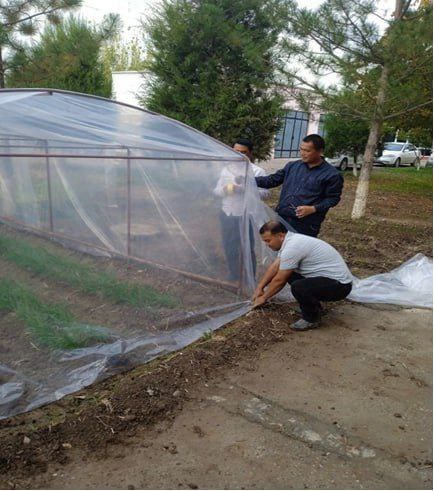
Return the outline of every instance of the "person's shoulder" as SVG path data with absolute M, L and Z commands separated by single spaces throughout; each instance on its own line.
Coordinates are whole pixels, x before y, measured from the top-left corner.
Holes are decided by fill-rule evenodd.
M 323 162 L 324 169 L 329 176 L 338 176 L 342 177 L 342 175 L 340 171 L 339 170 L 324 159 Z
M 285 167 L 298 167 L 302 165 L 304 165 L 303 160 L 299 159 L 298 160 L 288 161 Z
M 292 171 L 296 170 L 295 171 L 303 165 L 303 162 L 300 158 L 299 160 L 292 161 L 288 161 L 282 169 L 285 173 Z
M 285 240 L 285 244 L 283 244 L 289 247 L 298 247 L 303 245 L 309 242 L 311 242 L 312 237 L 300 233 L 292 232 L 288 232 L 286 237 Z

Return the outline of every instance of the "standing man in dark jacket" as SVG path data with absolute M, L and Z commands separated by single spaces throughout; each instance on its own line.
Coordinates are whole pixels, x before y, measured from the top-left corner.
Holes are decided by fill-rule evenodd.
M 323 155 L 325 144 L 324 140 L 320 135 L 312 134 L 304 138 L 300 148 L 301 160 L 290 162 L 282 169 L 266 177 L 256 177 L 256 182 L 259 187 L 267 189 L 282 186 L 279 202 L 275 210 L 296 232 L 315 237 L 319 234 L 321 225 L 325 218 L 328 209 L 338 204 L 340 200 L 343 186 L 343 179 L 339 171 L 325 161 Z

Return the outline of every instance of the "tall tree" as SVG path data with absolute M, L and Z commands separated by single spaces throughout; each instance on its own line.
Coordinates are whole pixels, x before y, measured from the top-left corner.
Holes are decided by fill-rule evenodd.
M 119 34 L 102 48 L 102 59 L 104 64 L 112 71 L 143 71 L 146 67 L 146 54 L 143 43 L 136 37 L 127 42 L 123 41 Z
M 369 188 L 369 182 L 377 145 L 385 122 L 432 105 L 431 91 L 416 90 L 421 78 L 415 76 L 416 64 L 420 64 L 418 71 L 423 70 L 426 75 L 424 80 L 430 77 L 432 62 L 432 44 L 429 25 L 432 21 L 432 5 L 428 3 L 421 4 L 417 10 L 411 10 L 411 0 L 395 0 L 395 8 L 392 20 L 383 18 L 374 0 L 327 0 L 316 10 L 294 8 L 291 18 L 291 36 L 287 44 L 303 64 L 317 78 L 313 79 L 294 71 L 289 73 L 292 79 L 310 87 L 316 95 L 320 95 L 325 106 L 330 110 L 345 113 L 350 118 L 358 118 L 368 123 L 369 131 L 361 172 L 358 183 L 352 215 L 355 219 L 363 217 L 365 213 Z M 327 86 L 320 79 L 331 72 L 339 76 L 340 84 Z M 381 32 L 373 17 L 380 18 L 386 28 Z M 343 90 L 354 97 L 341 98 Z
M 45 28 L 39 41 L 29 48 L 21 50 L 14 58 L 14 65 L 7 77 L 8 86 L 15 87 L 44 87 L 64 89 L 107 97 L 111 97 L 112 89 L 111 73 L 104 65 L 100 57 L 101 46 L 118 32 L 119 17 L 114 15 L 108 15 L 100 26 L 95 26 L 82 19 L 71 16 L 54 26 L 50 25 Z
M 0 88 L 4 88 L 6 72 L 12 67 L 11 60 L 15 55 L 24 49 L 24 36 L 34 36 L 38 31 L 40 26 L 40 22 L 44 19 L 54 24 L 59 23 L 63 12 L 78 8 L 81 4 L 83 0 L 4 0 L 0 2 Z
M 148 108 L 182 121 L 230 145 L 237 137 L 246 136 L 254 140 L 256 158 L 264 158 L 270 151 L 281 113 L 282 99 L 275 89 L 275 74 L 280 62 L 279 54 L 275 48 L 279 37 L 287 21 L 287 8 L 284 0 L 165 0 L 157 13 L 145 26 L 148 37 L 149 60 L 147 67 L 151 80 L 148 95 L 143 97 L 142 103 Z
M 335 112 L 329 112 L 325 118 L 324 127 L 326 138 L 326 155 L 331 156 L 341 153 L 345 153 L 353 157 L 355 165 L 353 167 L 353 173 L 357 178 L 357 169 L 359 162 L 359 157 L 363 152 L 366 145 L 369 133 L 369 127 L 366 121 L 359 119 L 350 117 L 344 112 L 343 114 L 335 110 Z

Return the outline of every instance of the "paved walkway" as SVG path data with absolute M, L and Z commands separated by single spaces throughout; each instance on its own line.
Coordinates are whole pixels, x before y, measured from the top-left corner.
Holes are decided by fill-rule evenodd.
M 64 467 L 53 468 L 33 486 L 60 489 L 224 488 L 241 489 L 341 488 L 432 489 L 432 311 L 368 306 L 346 303 L 333 308 L 322 329 L 293 335 L 265 350 L 258 350 L 256 360 L 240 361 L 239 366 L 208 382 L 193 393 L 181 413 L 173 422 L 162 424 L 152 430 L 141 430 L 131 436 L 128 446 L 108 447 L 106 459 L 97 461 L 89 460 L 71 450 L 72 462 Z M 252 315 L 267 315 L 259 310 Z

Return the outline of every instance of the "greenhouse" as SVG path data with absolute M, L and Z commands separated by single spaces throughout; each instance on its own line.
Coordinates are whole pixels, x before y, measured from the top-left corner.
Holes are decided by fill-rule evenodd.
M 80 319 L 84 326 L 68 324 L 52 328 L 52 337 L 65 330 L 86 339 L 81 343 L 71 343 L 74 349 L 65 350 L 61 343 L 39 339 L 36 328 L 24 318 L 23 329 L 29 331 L 25 337 L 12 333 L 8 360 L 2 360 L 1 412 L 3 416 L 29 409 L 86 385 L 124 365 L 126 353 L 132 352 L 136 364 L 182 346 L 245 312 L 246 294 L 254 285 L 253 260 L 261 264 L 263 251 L 259 239 L 253 237 L 253 220 L 265 221 L 269 212 L 260 202 L 246 158 L 219 142 L 187 126 L 163 116 L 105 99 L 55 90 L 22 90 L 1 90 L 0 96 L 0 214 L 2 223 L 28 233 L 18 240 L 29 238 L 28 232 L 54 240 L 71 249 L 124 262 L 147 277 L 145 281 L 163 300 L 147 307 L 140 328 L 127 326 L 100 336 L 87 336 L 87 319 Z M 249 213 L 240 218 L 238 240 L 232 244 L 223 244 L 224 224 L 220 219 L 222 199 L 216 189 L 222 172 L 226 167 L 245 185 L 242 200 L 249 203 Z M 51 282 L 71 282 L 54 267 L 52 272 L 40 271 Z M 37 347 L 29 352 L 28 366 L 16 364 L 18 354 L 28 351 L 23 345 Z M 170 299 L 164 300 L 164 291 L 170 283 L 177 286 Z M 236 256 L 237 265 L 235 273 L 228 268 L 228 255 Z M 180 291 L 190 291 L 190 296 L 179 301 Z M 98 290 L 88 287 L 89 296 L 98 295 Z M 33 362 L 42 352 L 44 361 L 40 364 Z M 3 257 L 8 246 L 3 239 Z M 31 269 L 28 257 L 24 269 Z M 107 326 L 96 326 L 97 332 Z
M 247 159 L 227 146 L 179 122 L 145 110 L 98 97 L 47 89 L 4 89 L 0 93 L 0 312 L 2 316 L 0 351 L 0 419 L 24 412 L 58 399 L 106 377 L 185 346 L 247 312 L 255 279 L 274 257 L 262 244 L 257 230 L 275 213 L 262 203 Z M 357 301 L 393 303 L 428 307 L 432 305 L 432 262 L 421 254 L 391 273 L 357 281 L 350 298 Z M 221 178 L 229 172 L 244 190 L 237 198 L 243 207 L 234 231 L 228 233 L 226 220 L 222 220 Z

